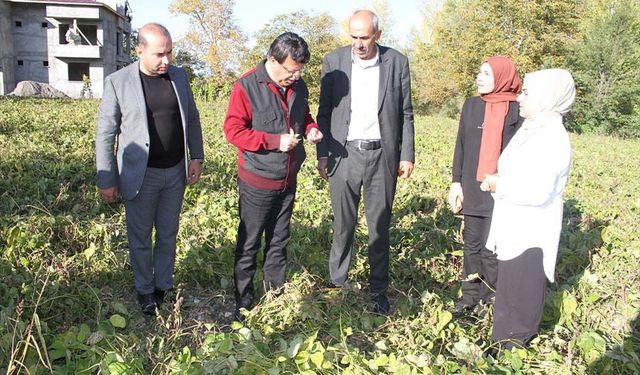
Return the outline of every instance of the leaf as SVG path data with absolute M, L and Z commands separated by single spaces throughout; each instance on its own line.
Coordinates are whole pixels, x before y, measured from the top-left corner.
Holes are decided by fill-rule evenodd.
M 56 349 L 54 350 L 50 350 L 49 353 L 48 351 L 50 360 L 54 361 L 65 357 L 66 355 L 66 349 Z
M 122 316 L 118 314 L 113 314 L 109 319 L 113 327 L 118 328 L 125 328 L 127 323 L 126 324 L 126 319 Z
M 382 354 L 374 359 L 374 362 L 377 367 L 382 367 L 386 366 L 389 362 L 389 360 L 386 354 Z
M 248 341 L 251 339 L 252 333 L 250 329 L 246 327 L 243 327 L 238 330 L 238 333 L 243 340 Z
M 130 368 L 127 364 L 120 362 L 113 362 L 108 365 L 108 368 L 111 375 L 124 375 L 129 373 Z
M 581 350 L 584 358 L 590 363 L 597 359 L 601 354 L 605 352 L 606 348 L 606 343 L 602 336 L 597 333 L 593 331 L 589 331 L 584 333 L 576 339 L 576 344 Z
M 103 331 L 99 330 L 92 333 L 91 334 L 87 340 L 87 344 L 91 346 L 95 345 L 101 341 L 105 338 L 105 334 Z
M 231 338 L 229 337 L 225 337 L 225 339 L 221 341 L 217 349 L 218 351 L 219 352 L 224 353 L 228 353 L 233 347 L 233 342 Z
M 298 336 L 296 336 L 289 345 L 288 349 L 287 350 L 287 356 L 290 358 L 294 358 L 297 354 L 301 346 L 303 341 L 302 337 Z
M 296 355 L 295 360 L 296 364 L 301 365 L 306 363 L 309 359 L 309 353 L 306 351 L 301 351 Z
M 310 357 L 311 361 L 316 367 L 321 368 L 324 361 L 324 354 L 321 352 L 314 352 Z
M 95 254 L 96 250 L 96 248 L 95 243 L 91 242 L 89 247 L 83 251 L 83 253 L 86 259 L 88 260 Z
M 437 332 L 439 332 L 452 320 L 453 316 L 451 312 L 447 311 L 440 311 L 438 314 Z
M 351 327 L 347 327 L 343 329 L 343 335 L 346 337 L 351 336 L 353 333 L 353 331 Z
M 223 289 L 227 289 L 230 283 L 230 282 L 229 278 L 225 277 L 221 277 L 220 282 L 220 287 Z
M 512 369 L 513 368 L 515 370 L 519 370 L 521 369 L 523 365 L 523 361 L 522 360 L 517 354 L 513 354 L 511 358 Z
M 578 304 L 574 296 L 569 293 L 570 292 L 565 291 L 564 293 L 563 291 L 562 304 L 562 311 L 568 320 L 571 316 L 576 310 L 578 306 Z
M 375 347 L 380 350 L 387 350 L 386 340 L 381 340 L 375 343 Z
M 84 343 L 91 333 L 90 328 L 88 325 L 84 323 L 80 325 L 80 328 L 77 335 L 77 340 L 82 343 Z
M 130 315 L 127 308 L 126 309 L 125 305 L 119 302 L 115 302 L 112 304 L 112 308 L 118 313 L 126 316 Z

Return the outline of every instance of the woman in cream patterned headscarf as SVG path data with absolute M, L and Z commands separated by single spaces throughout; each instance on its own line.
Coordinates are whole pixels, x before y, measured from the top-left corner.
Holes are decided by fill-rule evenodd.
M 548 69 L 527 74 L 524 79 L 523 89 L 517 100 L 520 104 L 520 115 L 526 119 L 499 158 L 497 174 L 487 176 L 480 188 L 492 192 L 495 202 L 487 248 L 496 252 L 499 261 L 498 276 L 494 314 L 493 341 L 497 345 L 496 349 L 526 345 L 537 334 L 543 311 L 546 279 L 553 282 L 563 211 L 562 199 L 570 168 L 571 148 L 568 135 L 563 125 L 563 115 L 570 110 L 575 98 L 575 86 L 571 73 L 561 69 Z

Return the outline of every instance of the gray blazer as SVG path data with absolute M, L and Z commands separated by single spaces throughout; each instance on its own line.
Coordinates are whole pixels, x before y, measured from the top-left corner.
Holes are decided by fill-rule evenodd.
M 408 60 L 406 56 L 393 49 L 378 45 L 380 61 L 380 77 L 379 82 L 378 113 L 383 153 L 390 172 L 396 176 L 400 160 L 415 162 L 414 140 L 414 119 L 411 98 L 411 83 Z M 323 60 L 320 99 L 317 121 L 324 136 L 323 140 L 317 146 L 317 158 L 328 157 L 328 174 L 332 175 L 338 166 L 342 157 L 346 154 L 346 142 L 351 113 L 350 83 L 352 62 L 351 45 L 338 49 L 326 55 Z
M 149 151 L 149 138 L 146 105 L 139 70 L 139 63 L 136 62 L 110 75 L 105 79 L 102 99 L 99 107 L 96 140 L 97 185 L 101 189 L 118 186 L 123 198 L 129 200 L 135 198 L 141 187 L 147 166 Z M 190 159 L 204 159 L 202 134 L 199 116 L 193 97 L 186 72 L 180 68 L 171 65 L 168 72 L 177 96 L 182 120 L 185 148 L 185 167 Z

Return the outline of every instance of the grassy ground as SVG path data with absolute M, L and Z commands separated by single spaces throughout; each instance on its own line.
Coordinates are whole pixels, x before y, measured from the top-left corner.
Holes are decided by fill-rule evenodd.
M 417 169 L 410 180 L 399 182 L 392 227 L 391 286 L 392 314 L 386 318 L 374 315 L 367 295 L 366 228 L 363 220 L 356 236 L 356 253 L 351 272 L 354 291 L 325 290 L 331 219 L 327 186 L 315 173 L 313 148 L 301 172 L 289 251 L 289 281 L 280 295 L 265 295 L 243 325 L 230 322 L 233 305 L 232 266 L 237 220 L 237 207 L 235 150 L 225 142 L 221 129 L 226 104 L 200 103 L 207 159 L 202 183 L 187 190 L 181 222 L 176 278 L 178 303 L 171 308 L 164 305 L 157 320 L 146 322 L 135 303 L 132 277 L 129 265 L 122 205 L 107 205 L 100 202 L 95 187 L 93 145 L 97 107 L 96 101 L 26 100 L 0 98 L 0 353 L 0 374 L 10 373 L 217 374 L 271 374 L 318 373 L 335 374 L 554 373 L 562 374 L 637 373 L 640 369 L 639 309 L 640 209 L 640 141 L 589 135 L 572 135 L 574 159 L 566 196 L 564 228 L 561 240 L 556 284 L 549 285 L 541 333 L 528 350 L 513 351 L 498 361 L 480 357 L 490 338 L 491 317 L 455 319 L 452 314 L 454 300 L 458 297 L 461 266 L 460 221 L 445 206 L 456 123 L 449 119 L 417 117 Z

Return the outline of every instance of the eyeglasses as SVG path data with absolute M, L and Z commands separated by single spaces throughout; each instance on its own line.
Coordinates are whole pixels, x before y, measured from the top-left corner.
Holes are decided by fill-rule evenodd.
M 293 76 L 294 75 L 297 73 L 298 73 L 301 75 L 304 73 L 305 69 L 304 65 L 301 69 L 295 70 L 291 70 L 279 62 L 278 63 L 288 74 L 289 74 Z M 277 62 L 277 60 L 275 61 Z

